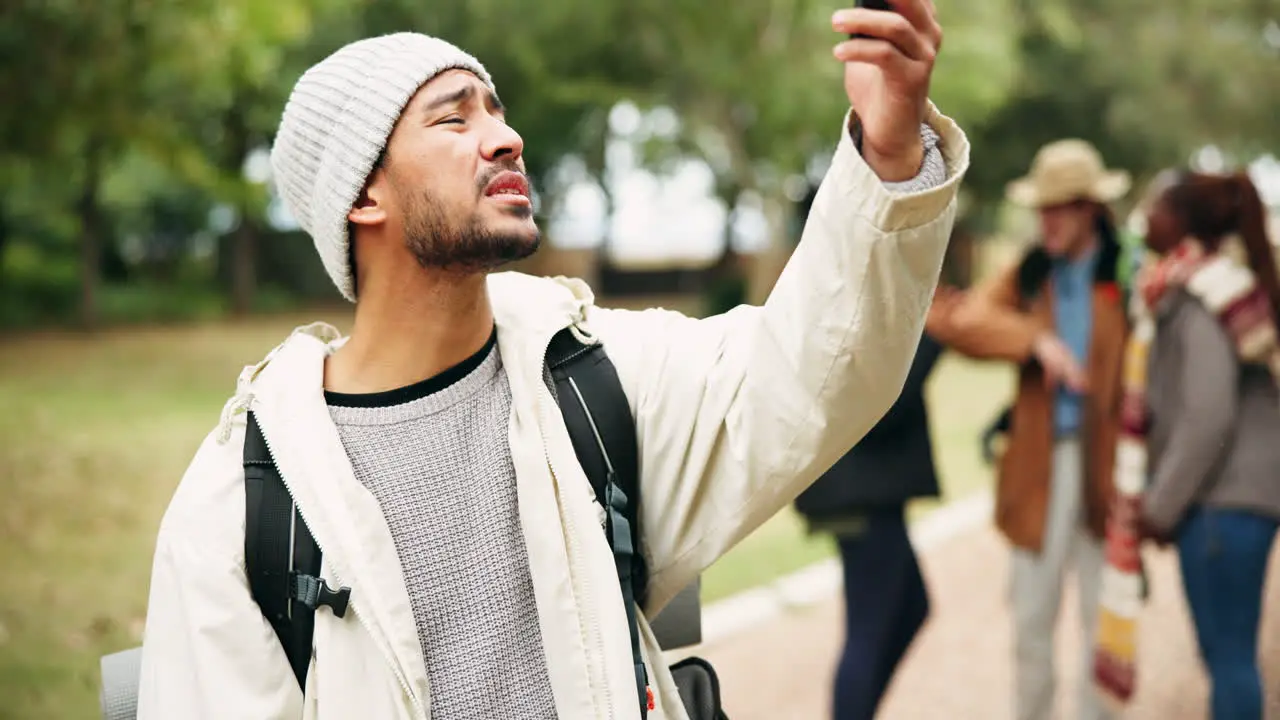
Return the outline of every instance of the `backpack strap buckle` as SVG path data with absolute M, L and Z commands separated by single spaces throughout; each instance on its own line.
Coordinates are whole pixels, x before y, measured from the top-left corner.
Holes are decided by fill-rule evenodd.
M 349 601 L 351 589 L 344 586 L 335 591 L 322 578 L 296 572 L 291 575 L 293 581 L 290 586 L 290 597 L 304 604 L 313 610 L 317 610 L 321 606 L 328 606 L 336 617 L 341 618 L 345 616 Z

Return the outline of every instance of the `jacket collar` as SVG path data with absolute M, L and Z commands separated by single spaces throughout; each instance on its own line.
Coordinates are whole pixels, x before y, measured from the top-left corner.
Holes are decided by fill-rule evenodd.
M 526 338 L 536 344 L 549 340 L 554 333 L 570 325 L 575 325 L 585 329 L 585 320 L 588 309 L 594 304 L 594 295 L 586 283 L 578 279 L 561 277 L 543 278 L 512 272 L 491 275 L 488 282 L 490 299 L 498 329 L 518 337 Z

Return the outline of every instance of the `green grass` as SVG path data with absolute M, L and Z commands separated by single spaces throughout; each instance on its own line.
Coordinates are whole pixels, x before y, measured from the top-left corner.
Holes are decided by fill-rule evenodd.
M 0 716 L 23 718 L 96 718 L 99 655 L 137 644 L 144 616 L 154 535 L 163 509 L 204 434 L 212 428 L 242 366 L 260 358 L 302 319 L 276 319 L 235 325 L 213 324 L 179 328 L 111 331 L 91 337 L 63 334 L 43 334 L 0 343 L 0 497 L 0 562 L 8 585 L 0 595 L 0 696 L 5 698 Z
M 92 336 L 47 333 L 0 341 L 0 555 L 5 583 L 0 602 L 0 718 L 92 718 L 97 716 L 98 657 L 137 644 L 144 619 L 154 536 L 163 509 L 203 436 L 212 428 L 242 366 L 256 362 L 293 327 L 311 320 L 311 316 L 290 316 L 245 322 L 111 331 Z M 986 482 L 973 437 L 1008 392 L 1002 371 L 949 358 L 938 369 L 931 385 L 935 430 L 949 498 Z M 827 542 L 806 536 L 790 512 L 780 515 L 739 546 L 706 574 L 706 597 L 712 600 L 802 566 L 828 553 Z

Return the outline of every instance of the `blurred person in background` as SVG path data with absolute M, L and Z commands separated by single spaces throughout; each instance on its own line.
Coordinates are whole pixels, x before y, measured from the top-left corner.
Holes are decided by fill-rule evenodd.
M 924 390 L 927 380 L 952 333 L 952 314 L 961 297 L 958 291 L 943 287 L 938 291 L 926 317 L 925 329 L 901 394 L 878 424 L 796 501 L 797 510 L 804 515 L 812 532 L 832 533 L 836 541 L 843 570 L 846 639 L 836 673 L 833 698 L 835 720 L 871 720 L 898 665 L 929 614 L 928 592 L 906 526 L 906 505 L 911 499 L 939 496 Z
M 1155 180 L 1148 194 L 1146 246 L 1159 258 L 1142 268 L 1137 281 L 1149 333 L 1134 333 L 1147 346 L 1136 351 L 1148 357 L 1145 392 L 1125 403 L 1144 432 L 1149 483 L 1141 504 L 1143 535 L 1160 543 L 1177 543 L 1184 587 L 1204 662 L 1210 675 L 1212 717 L 1218 720 L 1258 720 L 1263 717 L 1263 692 L 1257 657 L 1259 627 L 1268 560 L 1280 520 L 1280 348 L 1277 344 L 1280 292 L 1275 256 L 1266 236 L 1265 210 L 1247 174 L 1215 175 L 1170 171 Z M 1231 237 L 1238 237 L 1242 247 L 1227 248 Z
M 1018 366 L 1017 394 L 1008 416 L 1007 440 L 999 461 L 995 508 L 997 526 L 1012 545 L 1009 597 L 1014 613 L 1015 677 L 1015 717 L 1019 720 L 1040 720 L 1054 716 L 1054 636 L 1066 574 L 1074 568 L 1082 617 L 1084 648 L 1092 647 L 1097 616 L 1106 511 L 1112 497 L 1122 358 L 1128 326 L 1117 275 L 1122 260 L 1114 220 L 1107 204 L 1125 195 L 1130 183 L 1127 172 L 1107 169 L 1095 147 L 1081 140 L 1068 139 L 1046 144 L 1034 157 L 1029 175 L 1008 185 L 1008 199 L 1039 213 L 1040 240 L 1017 262 L 970 290 L 956 311 L 952 347 L 968 356 L 1012 362 Z M 1110 716 L 1092 682 L 1092 653 L 1083 654 L 1077 717 L 1091 720 Z

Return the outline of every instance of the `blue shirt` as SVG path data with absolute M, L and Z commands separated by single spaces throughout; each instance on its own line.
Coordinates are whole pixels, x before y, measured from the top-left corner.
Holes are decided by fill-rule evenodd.
M 1092 327 L 1092 287 L 1098 253 L 1096 246 L 1075 260 L 1055 260 L 1052 272 L 1056 332 L 1081 365 L 1086 367 Z M 1080 429 L 1083 413 L 1083 397 L 1059 384 L 1056 392 L 1054 410 L 1055 433 L 1059 436 L 1068 435 Z

